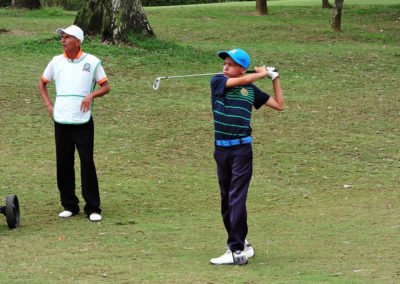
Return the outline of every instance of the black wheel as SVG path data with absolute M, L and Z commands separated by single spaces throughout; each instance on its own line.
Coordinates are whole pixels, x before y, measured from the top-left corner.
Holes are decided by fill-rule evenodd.
M 7 195 L 6 200 L 5 212 L 7 223 L 9 228 L 17 228 L 19 225 L 20 219 L 20 215 L 19 204 L 17 196 L 13 194 L 9 194 L 11 195 Z

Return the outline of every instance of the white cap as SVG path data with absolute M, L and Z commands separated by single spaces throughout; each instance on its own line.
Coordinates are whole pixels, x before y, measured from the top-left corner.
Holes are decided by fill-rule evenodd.
M 75 37 L 81 41 L 82 44 L 84 38 L 84 34 L 82 30 L 82 29 L 75 25 L 71 25 L 65 29 L 59 28 L 57 28 L 56 33 L 61 36 L 65 33 L 69 35 L 71 35 Z

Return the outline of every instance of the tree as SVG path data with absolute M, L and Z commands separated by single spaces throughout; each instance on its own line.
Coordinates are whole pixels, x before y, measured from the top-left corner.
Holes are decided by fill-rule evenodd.
M 344 0 L 335 0 L 334 8 L 333 8 L 331 24 L 333 31 L 340 32 L 341 30 L 341 21 L 342 9 Z
M 322 8 L 333 8 L 333 7 L 329 2 L 329 0 L 322 0 Z
M 12 0 L 11 3 L 11 7 L 14 8 L 19 8 L 36 9 L 40 9 L 41 7 L 40 0 Z
M 268 0 L 256 0 L 256 14 L 259 15 L 266 15 L 268 14 L 267 1 Z
M 74 23 L 83 29 L 88 35 L 100 35 L 103 41 L 109 41 L 114 44 L 128 41 L 128 35 L 135 33 L 147 36 L 154 36 L 154 33 L 148 22 L 140 0 L 82 0 L 80 9 L 77 15 Z

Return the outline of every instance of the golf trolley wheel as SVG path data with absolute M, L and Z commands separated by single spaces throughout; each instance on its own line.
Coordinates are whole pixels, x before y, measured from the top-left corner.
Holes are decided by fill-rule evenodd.
M 11 194 L 6 196 L 6 200 L 5 213 L 8 227 L 12 229 L 13 228 L 17 228 L 19 225 L 20 219 L 20 215 L 19 204 L 17 196 L 13 194 Z

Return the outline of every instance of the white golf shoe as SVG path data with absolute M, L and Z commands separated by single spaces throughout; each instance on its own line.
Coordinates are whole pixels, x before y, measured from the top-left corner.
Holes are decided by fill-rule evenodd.
M 90 221 L 95 222 L 101 221 L 102 219 L 101 215 L 97 213 L 91 213 L 89 217 Z
M 234 263 L 233 258 L 233 257 L 232 253 L 230 249 L 227 249 L 223 255 L 217 258 L 214 258 L 210 260 L 210 263 L 216 265 L 229 265 Z
M 244 248 L 243 252 L 244 251 L 248 259 L 249 258 L 250 258 L 254 256 L 255 255 L 254 250 L 250 243 L 246 240 L 245 241 Z M 227 246 L 226 250 L 229 251 L 230 251 L 229 247 Z
M 255 255 L 254 250 L 250 243 L 249 244 L 247 240 L 245 240 L 244 251 L 248 259 L 249 258 L 250 258 L 254 256 Z
M 58 216 L 61 218 L 68 218 L 72 216 L 73 214 L 72 212 L 68 210 L 65 210 L 61 212 Z
M 234 265 L 232 264 L 239 265 L 245 265 L 249 262 L 248 261 L 247 257 L 244 251 L 237 251 L 233 252 L 229 249 L 227 249 L 223 255 L 217 258 L 210 259 L 210 263 L 214 265 Z
M 240 251 L 238 250 L 232 253 L 235 266 L 236 265 L 247 265 L 248 263 L 248 259 L 246 253 L 244 251 Z

